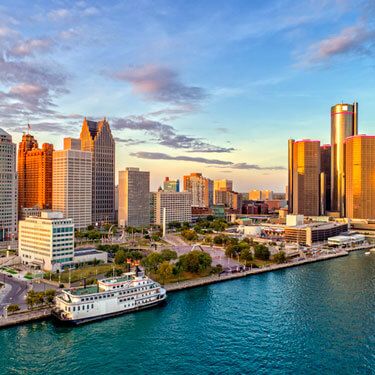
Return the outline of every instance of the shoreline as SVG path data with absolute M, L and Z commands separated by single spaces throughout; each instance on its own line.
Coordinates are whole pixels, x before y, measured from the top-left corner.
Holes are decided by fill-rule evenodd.
M 317 257 L 313 257 L 296 262 L 291 262 L 279 264 L 274 264 L 266 267 L 253 269 L 248 271 L 240 272 L 232 274 L 219 276 L 220 275 L 213 275 L 202 278 L 198 278 L 196 279 L 183 281 L 171 284 L 165 284 L 164 287 L 168 293 L 181 291 L 187 289 L 223 282 L 250 276 L 279 270 L 294 267 L 300 266 L 311 263 L 333 259 L 349 255 L 349 251 L 343 251 L 333 254 L 328 254 Z M 359 250 L 361 249 L 353 249 L 350 251 Z

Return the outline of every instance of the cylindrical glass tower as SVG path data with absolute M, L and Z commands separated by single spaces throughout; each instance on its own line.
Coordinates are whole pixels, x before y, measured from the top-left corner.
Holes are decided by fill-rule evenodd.
M 358 134 L 358 105 L 356 102 L 352 104 L 338 104 L 332 107 L 331 108 L 331 210 L 340 213 L 340 216 L 345 217 L 345 168 L 344 141 L 347 137 Z

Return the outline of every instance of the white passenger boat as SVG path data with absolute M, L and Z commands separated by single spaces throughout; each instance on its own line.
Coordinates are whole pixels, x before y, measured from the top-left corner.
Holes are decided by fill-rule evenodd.
M 157 283 L 145 276 L 143 272 L 137 271 L 124 274 L 118 277 L 107 278 L 99 281 L 96 285 L 76 288 L 63 289 L 61 294 L 55 298 L 55 306 L 52 313 L 58 320 L 62 322 L 76 325 L 106 318 L 155 306 L 166 300 L 166 290 Z

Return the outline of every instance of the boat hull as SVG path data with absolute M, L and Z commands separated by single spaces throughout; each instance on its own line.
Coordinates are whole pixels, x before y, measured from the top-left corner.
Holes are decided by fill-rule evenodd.
M 73 326 L 77 326 L 79 325 L 91 323 L 102 320 L 115 317 L 129 313 L 133 313 L 138 311 L 147 309 L 155 307 L 159 305 L 162 305 L 166 303 L 166 297 L 146 305 L 141 306 L 137 306 L 133 308 L 115 312 L 102 315 L 73 320 L 71 319 L 63 319 L 59 313 L 53 310 L 52 313 L 55 322 L 62 325 Z

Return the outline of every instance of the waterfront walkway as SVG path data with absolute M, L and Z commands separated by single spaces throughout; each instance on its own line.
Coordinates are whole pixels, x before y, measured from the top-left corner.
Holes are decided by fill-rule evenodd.
M 273 264 L 265 267 L 259 268 L 254 268 L 250 270 L 242 272 L 232 273 L 233 274 L 212 275 L 207 277 L 184 281 L 179 282 L 171 284 L 167 284 L 163 287 L 169 292 L 177 291 L 195 287 L 207 285 L 211 284 L 249 276 L 262 273 L 269 272 L 281 269 L 298 266 L 310 263 L 327 260 L 339 257 L 346 256 L 349 254 L 347 251 L 341 251 L 336 253 L 330 254 L 324 254 L 317 256 L 313 256 L 302 260 L 298 260 L 290 262 L 279 264 Z
M 28 311 L 24 311 L 13 314 L 6 317 L 0 317 L 0 329 L 5 328 L 11 326 L 18 325 L 31 322 L 33 321 L 37 321 L 45 319 L 51 317 L 51 308 L 43 308 L 43 309 Z

